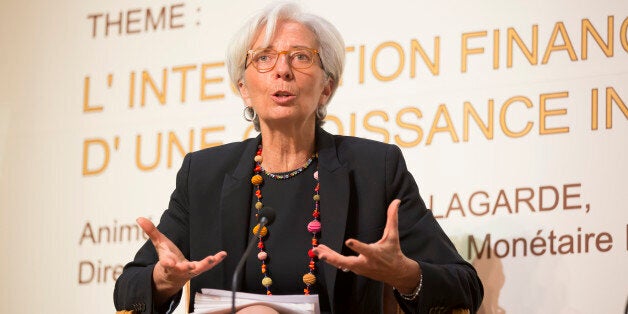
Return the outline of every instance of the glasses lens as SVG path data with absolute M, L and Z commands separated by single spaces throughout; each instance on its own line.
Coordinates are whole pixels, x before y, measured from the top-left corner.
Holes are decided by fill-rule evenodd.
M 251 61 L 255 67 L 259 70 L 266 70 L 270 69 L 275 65 L 277 58 L 278 53 L 276 51 L 269 49 L 263 49 L 265 50 L 260 50 L 253 52 Z
M 297 69 L 301 69 L 305 68 L 310 67 L 313 63 L 314 56 L 312 51 L 305 49 L 298 49 L 300 50 L 295 50 L 290 52 L 290 58 L 292 67 Z

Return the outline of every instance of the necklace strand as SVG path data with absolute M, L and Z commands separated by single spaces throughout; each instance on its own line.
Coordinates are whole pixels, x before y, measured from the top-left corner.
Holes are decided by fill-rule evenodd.
M 303 290 L 305 295 L 309 295 L 311 291 L 311 287 L 316 283 L 316 277 L 314 273 L 316 270 L 316 257 L 313 252 L 312 249 L 318 246 L 318 239 L 321 229 L 321 224 L 319 219 L 320 213 L 319 209 L 320 197 L 319 193 L 320 185 L 318 177 L 318 170 L 316 170 L 313 175 L 316 182 L 313 195 L 314 207 L 312 214 L 313 220 L 308 223 L 307 227 L 308 233 L 312 233 L 311 246 L 307 253 L 310 259 L 308 266 L 308 272 L 303 275 L 302 279 L 305 286 Z M 257 248 L 258 246 L 259 252 L 257 256 L 261 263 L 262 284 L 266 289 L 266 295 L 272 295 L 271 288 L 273 282 L 269 274 L 268 266 L 266 262 L 268 254 L 265 250 L 264 239 L 269 235 L 267 227 L 263 227 L 259 234 Z M 255 195 L 257 199 L 255 206 L 257 219 L 263 207 L 262 199 L 261 186 L 263 182 L 263 177 L 259 174 L 264 170 L 261 166 L 262 160 L 262 145 L 259 145 L 254 160 L 255 161 L 254 174 L 251 180 L 255 190 Z M 318 155 L 314 153 L 304 166 L 287 174 L 287 176 L 274 174 L 277 178 L 272 177 L 270 173 L 263 171 L 271 178 L 280 180 L 289 178 L 297 175 L 307 168 Z M 259 227 L 258 223 L 252 230 L 253 234 L 257 234 Z
M 309 166 L 312 162 L 316 156 L 316 154 L 313 154 L 306 162 L 303 166 L 295 170 L 288 172 L 276 173 L 272 173 L 266 170 L 261 166 L 261 162 L 259 163 L 261 172 L 265 174 L 269 177 L 276 180 L 283 180 L 291 178 L 299 174 L 309 167 Z

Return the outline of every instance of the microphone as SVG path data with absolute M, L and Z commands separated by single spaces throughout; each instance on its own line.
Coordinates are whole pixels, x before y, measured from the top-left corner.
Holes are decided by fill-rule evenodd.
M 260 211 L 258 215 L 258 221 L 259 227 L 256 234 L 252 237 L 243 255 L 239 261 L 233 275 L 232 282 L 232 306 L 231 313 L 234 314 L 236 309 L 235 304 L 235 299 L 236 293 L 238 286 L 238 278 L 241 271 L 245 263 L 248 256 L 252 250 L 256 242 L 255 239 L 258 239 L 261 232 L 264 227 L 272 224 L 276 217 L 276 213 L 274 209 L 270 207 L 264 206 Z

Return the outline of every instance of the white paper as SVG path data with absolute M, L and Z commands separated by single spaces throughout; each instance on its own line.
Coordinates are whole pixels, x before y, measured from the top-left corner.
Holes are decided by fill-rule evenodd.
M 245 307 L 253 305 L 262 305 L 270 307 L 281 313 L 294 314 L 320 314 L 318 295 L 266 295 L 236 292 L 236 311 Z M 196 293 L 195 298 L 193 314 L 224 313 L 231 313 L 231 291 L 212 289 L 201 289 L 201 293 Z

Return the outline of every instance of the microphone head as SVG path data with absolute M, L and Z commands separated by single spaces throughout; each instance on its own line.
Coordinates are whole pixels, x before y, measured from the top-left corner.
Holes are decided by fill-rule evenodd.
M 268 226 L 272 224 L 275 219 L 276 213 L 274 209 L 270 207 L 266 206 L 264 206 L 260 211 L 258 217 L 258 221 L 261 222 L 264 218 L 266 221 L 265 225 Z

